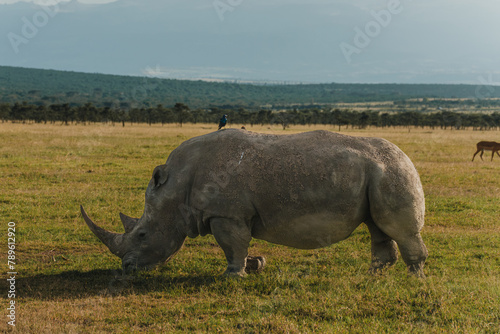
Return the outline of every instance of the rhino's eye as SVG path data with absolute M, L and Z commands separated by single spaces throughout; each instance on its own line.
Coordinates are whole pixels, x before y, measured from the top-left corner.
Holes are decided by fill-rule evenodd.
M 138 234 L 139 238 L 144 238 L 146 236 L 146 232 L 141 232 Z

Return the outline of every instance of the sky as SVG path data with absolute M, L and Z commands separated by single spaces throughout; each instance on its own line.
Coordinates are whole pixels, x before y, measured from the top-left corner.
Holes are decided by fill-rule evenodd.
M 167 78 L 190 79 L 319 83 L 458 83 L 484 85 L 500 85 L 500 41 L 495 37 L 500 30 L 500 1 L 496 0 L 222 0 L 36 0 L 30 1 L 0 0 L 0 65 L 125 75 L 155 76 Z

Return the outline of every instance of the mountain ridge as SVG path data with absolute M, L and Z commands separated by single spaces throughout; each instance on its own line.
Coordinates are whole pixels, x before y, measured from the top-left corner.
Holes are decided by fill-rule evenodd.
M 487 97 L 492 98 L 500 98 L 500 87 L 457 84 L 350 84 L 337 83 L 309 84 L 257 84 L 228 82 L 209 82 L 198 80 L 185 80 L 162 78 L 147 76 L 142 77 L 107 74 L 0 66 L 0 103 L 27 102 L 37 104 L 66 103 L 78 106 L 89 102 L 99 105 L 113 105 L 125 108 L 141 108 L 160 104 L 169 107 L 179 103 L 183 103 L 193 108 L 220 107 L 227 106 L 256 109 L 263 105 L 296 105 L 327 104 L 358 102 L 397 101 L 415 98 L 457 98 L 478 99 Z

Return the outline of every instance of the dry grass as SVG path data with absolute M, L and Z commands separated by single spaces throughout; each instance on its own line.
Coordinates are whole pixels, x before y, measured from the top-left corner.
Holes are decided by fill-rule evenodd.
M 412 159 L 420 173 L 426 194 L 427 216 L 423 236 L 430 253 L 426 268 L 427 281 L 408 278 L 402 261 L 381 276 L 368 275 L 370 254 L 369 235 L 366 228 L 359 228 L 348 240 L 324 249 L 305 251 L 254 241 L 251 252 L 267 256 L 268 266 L 262 274 L 239 280 L 218 277 L 225 270 L 225 258 L 211 236 L 189 240 L 173 261 L 153 271 L 139 274 L 132 282 L 122 281 L 118 275 L 119 262 L 88 230 L 78 212 L 79 204 L 84 203 L 94 219 L 110 230 L 121 231 L 118 211 L 139 217 L 143 208 L 144 191 L 155 166 L 164 163 L 169 153 L 185 139 L 213 131 L 216 127 L 209 125 L 112 127 L 108 125 L 80 126 L 4 124 L 0 124 L 0 162 L 2 191 L 0 198 L 2 233 L 6 235 L 8 221 L 15 221 L 19 275 L 17 279 L 17 331 L 24 333 L 145 332 L 301 333 L 308 332 L 368 333 L 389 332 L 442 333 L 448 332 L 496 333 L 500 327 L 500 203 L 500 159 L 470 162 L 477 140 L 500 140 L 499 132 L 449 131 L 422 129 L 393 129 L 341 130 L 351 135 L 384 137 L 400 146 Z M 283 134 L 331 127 L 295 127 L 284 131 L 279 127 L 246 126 L 253 131 Z M 6 264 L 6 241 L 0 244 L 0 259 Z M 5 293 L 0 296 L 0 305 L 5 310 L 8 301 Z M 0 324 L 0 331 L 11 330 L 4 318 Z

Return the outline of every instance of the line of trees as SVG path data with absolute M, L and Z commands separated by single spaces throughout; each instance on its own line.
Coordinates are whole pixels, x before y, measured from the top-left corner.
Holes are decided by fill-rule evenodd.
M 291 125 L 306 125 L 319 124 L 336 126 L 340 131 L 343 127 L 364 128 L 373 126 L 380 127 L 402 126 L 407 127 L 423 127 L 451 129 L 462 129 L 471 128 L 481 130 L 500 130 L 500 113 L 496 112 L 491 114 L 477 113 L 459 113 L 447 111 L 441 111 L 432 113 L 411 111 L 390 112 L 370 111 L 359 111 L 347 109 L 310 107 L 302 109 L 287 109 L 278 111 L 267 109 L 254 110 L 222 108 L 198 109 L 191 110 L 186 104 L 178 103 L 169 109 L 160 104 L 154 107 L 134 108 L 112 104 L 101 107 L 95 106 L 91 103 L 75 106 L 68 104 L 37 105 L 25 103 L 0 104 L 0 118 L 3 122 L 7 121 L 29 123 L 53 123 L 60 122 L 67 125 L 75 123 L 117 123 L 122 125 L 138 123 L 159 124 L 177 123 L 181 126 L 185 123 L 217 123 L 223 114 L 227 114 L 230 123 L 250 125 L 259 124 L 279 124 L 285 129 Z

